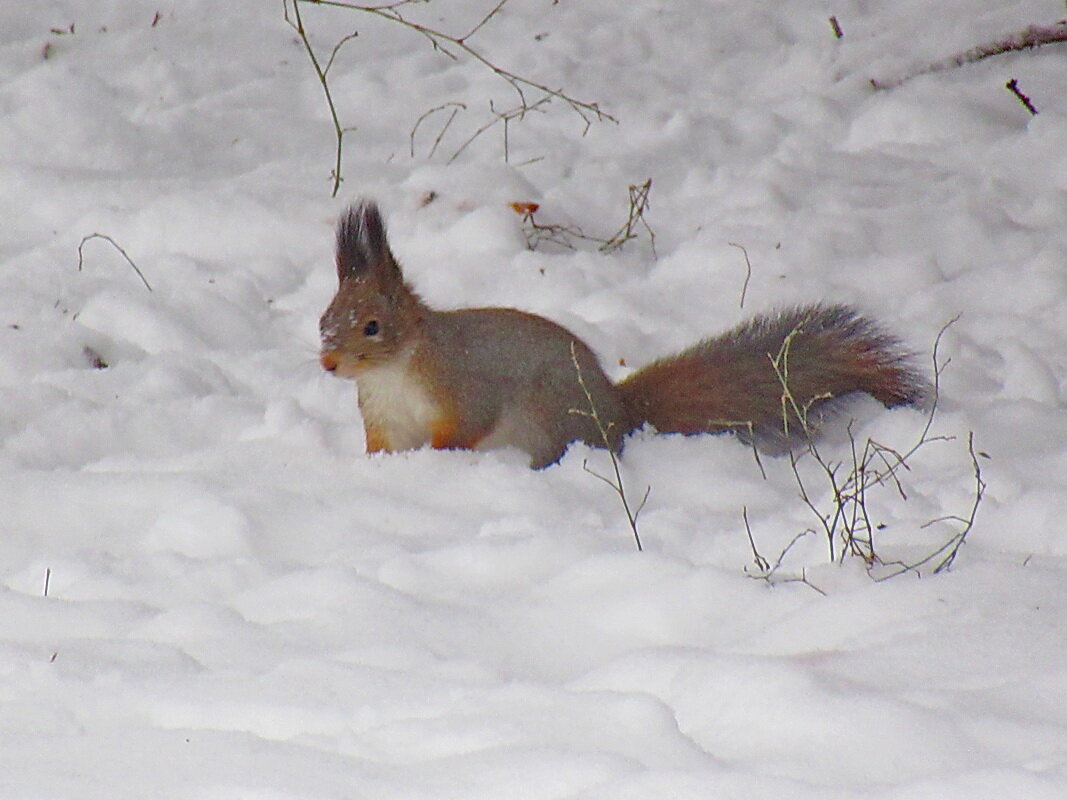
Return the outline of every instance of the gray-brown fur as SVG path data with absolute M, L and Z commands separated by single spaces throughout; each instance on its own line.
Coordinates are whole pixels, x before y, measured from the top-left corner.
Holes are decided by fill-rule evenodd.
M 571 441 L 580 440 L 594 446 L 605 446 L 604 438 L 591 416 L 590 402 L 578 380 L 579 372 L 593 400 L 609 443 L 613 450 L 620 450 L 622 437 L 627 432 L 625 411 L 597 359 L 588 346 L 564 328 L 540 316 L 505 308 L 487 308 L 431 313 L 425 318 L 425 345 L 414 354 L 419 371 L 432 376 L 436 385 L 447 387 L 448 403 L 460 409 L 467 429 L 460 438 L 481 442 L 495 432 L 512 445 L 529 452 L 533 467 L 543 467 L 559 459 Z M 439 353 L 449 353 L 449 358 L 439 358 Z
M 706 339 L 676 355 L 656 361 L 633 374 L 617 386 L 635 428 L 648 422 L 659 431 L 689 434 L 730 431 L 773 452 L 801 443 L 843 399 L 857 392 L 868 393 L 888 407 L 904 404 L 922 404 L 929 390 L 928 383 L 898 340 L 846 305 L 815 305 L 784 310 L 773 315 L 759 316 L 718 337 Z

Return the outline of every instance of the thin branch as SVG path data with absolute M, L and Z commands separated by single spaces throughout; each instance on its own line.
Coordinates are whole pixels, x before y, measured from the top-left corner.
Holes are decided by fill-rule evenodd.
M 437 112 L 451 108 L 451 113 L 435 139 L 427 158 L 432 158 L 445 134 L 460 111 L 468 109 L 465 104 L 458 102 L 447 102 L 428 110 L 418 118 L 409 135 L 410 157 L 415 158 L 415 138 L 420 125 L 429 117 Z
M 345 36 L 338 41 L 333 47 L 329 57 L 322 71 L 324 76 L 328 74 L 338 53 L 347 42 L 358 37 L 359 35 L 358 31 L 353 31 L 352 33 Z
M 449 163 L 455 160 L 471 142 L 495 124 L 503 123 L 505 159 L 509 156 L 509 123 L 553 100 L 561 100 L 582 119 L 584 135 L 594 121 L 618 122 L 614 117 L 601 109 L 597 103 L 581 100 L 565 92 L 501 67 L 469 43 L 501 11 L 509 0 L 500 0 L 464 34 L 456 36 L 407 18 L 404 13 L 408 7 L 424 4 L 430 0 L 396 0 L 392 2 L 368 5 L 340 0 L 283 0 L 284 19 L 297 33 L 312 64 L 325 96 L 335 136 L 334 166 L 331 175 L 333 196 L 337 195 L 342 179 L 342 161 L 344 136 L 355 129 L 341 125 L 327 77 L 341 48 L 359 34 L 354 32 L 344 37 L 334 45 L 325 64 L 321 62 L 312 45 L 301 15 L 300 3 L 339 8 L 375 16 L 404 27 L 427 40 L 435 50 L 456 61 L 465 56 L 505 81 L 516 92 L 519 102 L 515 110 L 497 114 L 497 118 L 477 131 L 453 155 Z M 438 108 L 452 106 L 453 111 L 434 144 L 432 155 L 457 114 L 459 104 L 446 104 Z M 532 102 L 526 94 L 533 90 L 541 96 Z M 414 129 L 411 135 L 410 150 L 414 151 Z
M 650 237 L 653 258 L 656 258 L 655 241 L 655 233 L 648 224 L 644 215 L 651 205 L 649 196 L 653 180 L 649 178 L 642 184 L 629 186 L 629 211 L 627 220 L 615 234 L 604 242 L 599 249 L 603 252 L 608 253 L 615 251 L 637 236 L 634 230 L 639 221 Z
M 574 409 L 570 412 L 589 418 L 594 424 L 609 455 L 614 474 L 614 480 L 600 474 L 588 467 L 587 460 L 583 462 L 583 469 L 587 472 L 610 486 L 619 497 L 639 552 L 643 550 L 637 524 L 638 518 L 646 503 L 651 490 L 651 486 L 646 487 L 644 495 L 635 510 L 631 510 L 629 499 L 623 483 L 619 461 L 609 433 L 613 423 L 605 423 L 600 415 L 592 394 L 587 385 L 578 359 L 575 342 L 571 341 L 571 355 L 579 384 L 588 404 L 589 410 Z
M 788 552 L 802 539 L 808 535 L 816 532 L 812 529 L 808 529 L 796 535 L 779 554 L 776 562 L 773 566 L 757 552 L 747 517 L 747 508 L 743 508 L 743 516 L 751 545 L 759 572 L 754 574 L 745 569 L 746 576 L 750 578 L 764 581 L 770 586 L 791 583 L 801 583 L 809 587 L 822 596 L 826 596 L 826 592 L 808 580 L 806 576 L 806 570 L 802 568 L 799 576 L 778 577 L 778 573 Z
M 463 36 L 454 36 L 406 18 L 401 12 L 402 7 L 416 3 L 408 1 L 379 5 L 362 5 L 334 0 L 293 0 L 294 4 L 306 2 L 316 5 L 339 7 L 374 15 L 399 24 L 427 38 L 439 50 L 455 60 L 456 56 L 448 47 L 457 49 L 511 85 L 519 97 L 520 104 L 527 105 L 524 89 L 531 89 L 563 101 L 586 122 L 586 130 L 593 121 L 604 121 L 617 122 L 616 118 L 601 109 L 597 103 L 579 100 L 560 89 L 553 89 L 544 84 L 517 74 L 499 66 L 469 44 L 467 40 L 476 33 L 498 13 L 508 0 L 502 0 L 477 24 Z
M 552 242 L 572 250 L 576 249 L 572 240 L 580 240 L 597 244 L 599 252 L 610 253 L 620 249 L 628 242 L 638 237 L 635 230 L 639 221 L 649 235 L 653 254 L 655 258 L 655 234 L 644 218 L 644 213 L 649 207 L 649 194 L 652 182 L 650 178 L 642 184 L 629 186 L 629 207 L 627 220 L 614 235 L 608 238 L 602 238 L 587 234 L 578 226 L 539 223 L 535 218 L 536 205 L 524 209 L 515 208 L 523 215 L 524 231 L 528 248 L 534 251 L 541 242 Z
M 452 155 L 446 163 L 451 165 L 479 137 L 498 124 L 503 123 L 504 131 L 504 159 L 507 164 L 510 158 L 508 132 L 508 124 L 515 119 L 523 120 L 527 113 L 534 112 L 543 113 L 543 107 L 551 103 L 552 97 L 543 97 L 531 105 L 519 105 L 504 111 L 497 111 L 494 102 L 490 100 L 490 111 L 494 114 L 494 118 L 476 130 Z
M 337 52 L 344 43 L 352 39 L 357 34 L 351 34 L 343 38 L 333 49 L 325 67 L 322 66 L 311 44 L 300 14 L 300 2 L 305 0 L 291 0 L 293 16 L 288 15 L 290 0 L 283 0 L 284 19 L 297 33 L 308 55 L 324 93 L 335 134 L 335 152 L 334 167 L 331 174 L 332 184 L 331 196 L 336 197 L 343 179 L 342 172 L 343 138 L 353 128 L 346 128 L 341 125 L 327 78 L 327 72 L 332 65 Z
M 468 33 L 461 37 L 459 37 L 459 41 L 464 41 L 472 37 L 494 17 L 509 0 L 499 0 L 496 6 L 491 9 Z
M 744 523 L 756 567 L 764 574 L 769 574 L 771 570 L 771 565 L 758 551 L 755 543 L 747 513 L 747 506 L 743 506 L 742 513 Z
M 968 450 L 972 463 L 973 474 L 975 482 L 975 490 L 971 508 L 967 516 L 949 515 L 928 521 L 923 527 L 927 527 L 941 521 L 958 522 L 963 527 L 941 546 L 918 561 L 912 563 L 894 562 L 892 566 L 898 566 L 898 570 L 879 577 L 878 581 L 886 580 L 907 572 L 918 572 L 919 568 L 924 566 L 943 556 L 934 568 L 932 573 L 937 574 L 950 569 L 967 538 L 974 526 L 978 509 L 984 497 L 987 485 L 983 477 L 978 456 L 974 448 L 974 435 L 973 431 L 968 434 Z
M 846 556 L 860 557 L 864 562 L 870 575 L 876 567 L 897 567 L 879 580 L 935 563 L 934 573 L 950 567 L 972 527 L 985 487 L 971 436 L 968 447 L 975 475 L 975 499 L 968 516 L 948 515 L 927 523 L 924 528 L 939 521 L 957 522 L 963 526 L 951 539 L 916 563 L 884 562 L 876 549 L 875 532 L 883 528 L 870 517 L 867 495 L 873 487 L 882 486 L 893 490 L 902 501 L 907 501 L 907 493 L 900 478 L 902 472 L 911 469 L 909 461 L 921 448 L 936 441 L 950 441 L 952 437 L 930 435 L 937 409 L 941 374 L 948 362 L 939 357 L 940 344 L 948 328 L 957 321 L 958 317 L 949 321 L 937 334 L 932 355 L 934 376 L 930 409 L 918 440 L 904 453 L 869 439 L 860 449 L 850 421 L 847 429 L 850 443 L 849 462 L 829 462 L 820 452 L 808 420 L 809 404 L 800 404 L 790 390 L 789 360 L 791 339 L 796 330 L 786 337 L 778 354 L 770 359 L 782 387 L 783 424 L 793 420 L 799 423 L 807 445 L 802 451 L 790 453 L 790 461 L 800 498 L 817 520 L 828 545 L 830 562 L 842 563 Z M 829 499 L 825 509 L 814 501 L 800 467 L 800 459 L 807 455 L 819 470 L 829 491 Z

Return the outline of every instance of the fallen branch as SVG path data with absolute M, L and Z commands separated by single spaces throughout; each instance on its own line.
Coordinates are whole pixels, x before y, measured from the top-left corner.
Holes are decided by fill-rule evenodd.
M 1048 26 L 1032 25 L 1023 30 L 994 41 L 977 46 L 932 63 L 922 68 L 899 77 L 885 80 L 871 79 L 870 83 L 875 90 L 893 89 L 918 76 L 952 69 L 980 61 L 995 55 L 1032 49 L 1051 44 L 1067 42 L 1067 19 Z

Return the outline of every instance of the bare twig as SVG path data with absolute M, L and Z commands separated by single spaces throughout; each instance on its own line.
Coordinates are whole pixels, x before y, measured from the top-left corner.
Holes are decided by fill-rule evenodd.
M 758 552 L 751 529 L 747 513 L 747 506 L 743 506 L 742 513 L 743 519 L 756 566 L 762 573 L 767 574 L 771 572 L 771 564 Z
M 527 209 L 522 212 L 524 226 L 523 230 L 528 250 L 536 250 L 542 243 L 549 242 L 571 250 L 576 249 L 574 240 L 602 242 L 603 240 L 585 234 L 579 226 L 555 224 L 542 224 L 535 219 L 536 209 Z
M 976 484 L 974 502 L 967 516 L 949 515 L 927 523 L 924 528 L 936 522 L 947 521 L 961 523 L 962 529 L 941 546 L 915 563 L 884 562 L 876 548 L 875 533 L 883 527 L 874 521 L 869 512 L 869 492 L 876 487 L 888 487 L 904 502 L 908 498 L 900 477 L 902 472 L 911 469 L 909 461 L 921 449 L 936 441 L 949 441 L 952 437 L 931 435 L 931 430 L 937 410 L 941 374 L 948 362 L 939 357 L 940 343 L 947 329 L 957 321 L 956 317 L 938 332 L 932 355 L 934 376 L 929 414 L 918 439 L 908 450 L 901 452 L 870 439 L 860 448 L 850 423 L 848 427 L 850 449 L 848 462 L 828 461 L 820 451 L 808 419 L 809 404 L 799 404 L 789 388 L 790 335 L 772 362 L 782 387 L 783 422 L 799 425 L 805 441 L 805 449 L 790 454 L 790 461 L 801 500 L 813 514 L 828 545 L 830 562 L 842 562 L 846 556 L 861 558 L 872 578 L 879 580 L 933 564 L 935 573 L 950 568 L 973 525 L 985 488 L 972 434 L 967 442 Z M 817 467 L 829 491 L 829 499 L 824 508 L 809 492 L 807 479 L 801 474 L 800 463 L 806 457 Z M 876 579 L 872 571 L 882 567 L 897 567 L 888 574 Z M 781 563 L 777 564 L 762 577 L 771 576 Z M 752 538 L 746 515 L 745 522 L 751 543 Z
M 634 231 L 639 221 L 649 235 L 653 256 L 656 257 L 655 244 L 655 234 L 647 222 L 644 215 L 649 208 L 650 201 L 649 196 L 653 180 L 649 178 L 642 184 L 629 186 L 629 211 L 627 219 L 616 233 L 605 241 L 599 248 L 602 252 L 609 253 L 619 249 L 638 235 Z
M 773 566 L 757 551 L 747 517 L 747 507 L 743 511 L 743 516 L 758 571 L 754 573 L 749 573 L 746 567 L 745 572 L 747 577 L 763 581 L 771 586 L 790 583 L 801 583 L 809 587 L 822 596 L 826 596 L 826 592 L 807 579 L 806 570 L 802 569 L 799 575 L 788 575 L 784 577 L 779 577 L 779 571 L 787 554 L 799 541 L 808 535 L 816 532 L 812 529 L 808 529 L 796 535 L 782 550 Z
M 926 528 L 938 522 L 950 521 L 960 523 L 963 527 L 940 547 L 920 560 L 912 563 L 895 562 L 890 566 L 898 566 L 898 570 L 882 576 L 876 580 L 885 580 L 907 572 L 917 572 L 920 568 L 940 558 L 932 572 L 936 574 L 949 570 L 974 526 L 978 509 L 983 499 L 987 485 L 983 477 L 978 456 L 974 448 L 974 435 L 973 431 L 968 434 L 968 452 L 971 459 L 975 484 L 975 490 L 972 505 L 967 516 L 950 515 L 931 520 L 922 526 Z
M 83 255 L 83 248 L 87 241 L 94 239 L 101 239 L 111 244 L 123 257 L 139 277 L 147 290 L 151 292 L 152 288 L 142 272 L 133 261 L 124 249 L 119 245 L 109 236 L 98 233 L 92 233 L 82 238 L 77 248 L 78 256 L 78 271 L 82 271 L 84 262 Z
M 334 44 L 329 57 L 323 68 L 323 75 L 327 75 L 331 68 L 338 53 L 347 42 L 360 36 L 357 30 L 353 32 L 343 37 Z
M 411 158 L 415 158 L 415 137 L 420 126 L 427 118 L 440 111 L 451 109 L 451 113 L 436 137 L 427 157 L 432 158 L 445 134 L 460 111 L 468 108 L 465 104 L 458 102 L 446 102 L 428 110 L 418 118 L 409 135 L 409 150 Z
M 529 105 L 525 92 L 532 90 L 564 102 L 584 120 L 586 131 L 593 121 L 605 121 L 618 122 L 615 118 L 601 109 L 597 103 L 579 100 L 560 89 L 553 89 L 546 85 L 498 66 L 470 44 L 468 40 L 481 30 L 489 21 L 499 13 L 508 0 L 501 0 L 476 24 L 462 36 L 455 36 L 408 19 L 402 13 L 402 7 L 417 4 L 411 0 L 378 5 L 364 5 L 333 0 L 293 0 L 294 3 L 307 2 L 315 5 L 332 6 L 370 14 L 401 25 L 427 38 L 437 50 L 451 58 L 458 60 L 454 50 L 461 52 L 508 83 L 515 90 L 521 105 Z
M 538 208 L 534 206 L 520 210 L 523 216 L 524 230 L 528 248 L 534 250 L 543 242 L 552 242 L 568 249 L 575 249 L 574 241 L 579 240 L 597 244 L 599 252 L 610 253 L 620 249 L 628 242 L 638 237 L 636 231 L 637 223 L 641 224 L 649 235 L 653 254 L 655 258 L 655 234 L 643 216 L 649 205 L 649 192 L 651 188 L 651 178 L 642 184 L 629 186 L 629 203 L 628 218 L 612 237 L 602 238 L 587 234 L 578 226 L 539 223 L 534 216 Z
M 358 36 L 358 31 L 345 36 L 335 44 L 325 65 L 321 64 L 310 41 L 300 13 L 300 0 L 291 0 L 293 16 L 289 14 L 290 0 L 283 0 L 284 19 L 297 33 L 308 55 L 324 93 L 335 134 L 335 151 L 334 166 L 331 173 L 332 187 L 331 196 L 336 197 L 343 179 L 342 172 L 343 138 L 346 134 L 355 129 L 342 127 L 332 95 L 327 76 L 338 52 L 344 44 Z
M 579 384 L 588 404 L 588 410 L 574 408 L 571 413 L 579 414 L 592 420 L 609 455 L 613 469 L 614 479 L 604 476 L 588 467 L 588 461 L 583 461 L 583 469 L 590 474 L 607 484 L 619 496 L 630 528 L 633 534 L 638 551 L 643 550 L 637 524 L 638 518 L 646 503 L 652 487 L 647 487 L 640 502 L 635 509 L 631 509 L 630 502 L 623 481 L 618 457 L 613 446 L 610 431 L 613 423 L 605 423 L 601 416 L 585 380 L 577 355 L 575 343 L 571 341 L 571 355 Z
M 480 127 L 452 154 L 447 163 L 451 164 L 478 138 L 492 128 L 502 123 L 503 127 L 503 141 L 504 159 L 506 163 L 510 161 L 509 128 L 510 121 L 517 119 L 521 120 L 525 118 L 526 114 L 534 112 L 543 113 L 543 107 L 551 103 L 552 97 L 543 97 L 531 105 L 519 105 L 504 111 L 497 111 L 494 102 L 490 101 L 489 106 L 494 118 Z
M 995 41 L 982 44 L 935 62 L 897 78 L 882 80 L 871 79 L 872 88 L 879 90 L 896 88 L 914 77 L 952 69 L 983 60 L 992 56 L 1035 48 L 1056 43 L 1067 42 L 1067 21 L 1060 21 L 1050 26 L 1033 25 L 1013 34 L 1007 35 Z
M 1006 84 L 1006 88 L 1011 91 L 1027 110 L 1033 115 L 1037 115 L 1038 111 L 1029 97 L 1018 88 L 1018 81 L 1012 77 Z

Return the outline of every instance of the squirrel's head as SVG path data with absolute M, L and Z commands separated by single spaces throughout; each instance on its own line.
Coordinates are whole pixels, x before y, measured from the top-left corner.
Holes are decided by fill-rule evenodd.
M 323 368 L 343 377 L 354 377 L 365 368 L 385 362 L 401 353 L 417 322 L 418 299 L 404 282 L 400 267 L 389 248 L 384 225 L 377 207 L 374 203 L 360 203 L 343 214 L 337 226 L 336 260 L 339 283 L 338 291 L 320 319 L 321 350 L 320 359 Z

